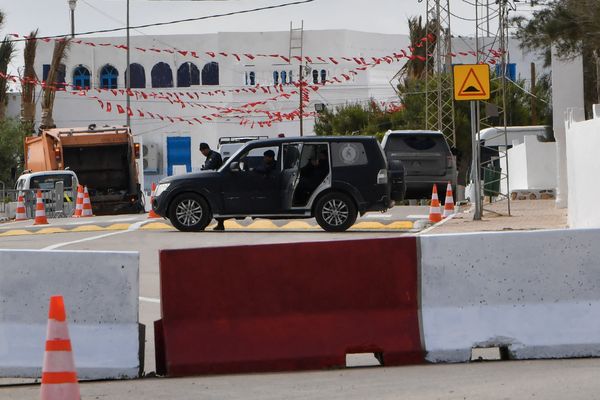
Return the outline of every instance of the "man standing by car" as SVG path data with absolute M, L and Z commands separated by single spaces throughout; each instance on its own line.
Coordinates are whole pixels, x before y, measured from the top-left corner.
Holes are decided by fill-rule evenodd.
M 209 144 L 202 142 L 199 147 L 200 152 L 207 158 L 204 164 L 201 168 L 201 170 L 218 170 L 222 165 L 222 157 L 218 152 L 211 150 Z M 217 218 L 217 226 L 213 229 L 219 231 L 224 231 L 224 219 L 220 218 Z
M 201 170 L 218 170 L 222 165 L 222 159 L 220 154 L 210 149 L 210 146 L 206 143 L 201 143 L 199 147 L 200 151 L 206 158 L 205 164 L 201 168 Z

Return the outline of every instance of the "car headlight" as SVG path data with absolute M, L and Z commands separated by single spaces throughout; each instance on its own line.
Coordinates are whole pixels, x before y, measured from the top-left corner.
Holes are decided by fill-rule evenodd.
M 170 183 L 162 183 L 158 185 L 155 190 L 154 197 L 157 197 L 161 195 L 170 185 Z

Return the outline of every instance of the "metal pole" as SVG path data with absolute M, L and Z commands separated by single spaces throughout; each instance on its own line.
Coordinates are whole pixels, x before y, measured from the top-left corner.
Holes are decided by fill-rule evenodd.
M 75 36 L 75 12 L 72 8 L 70 12 L 71 14 L 71 37 L 74 38 Z
M 477 114 L 476 109 L 477 101 L 470 101 L 471 121 L 472 145 L 472 168 L 471 177 L 473 182 L 475 211 L 474 216 L 474 220 L 481 220 L 482 209 L 481 205 L 481 183 L 480 176 L 479 153 L 480 151 L 478 134 L 477 129 Z
M 300 63 L 299 70 L 299 110 L 300 114 L 299 118 L 300 124 L 300 136 L 303 136 L 303 90 L 304 86 L 303 73 L 303 67 L 302 63 Z
M 508 32 L 508 23 L 507 25 L 508 12 L 506 8 L 506 0 L 501 0 L 500 7 L 500 28 L 502 52 L 502 78 L 501 83 L 502 87 L 503 123 L 505 146 L 505 162 L 507 170 L 506 173 L 507 197 L 507 207 L 508 215 L 511 216 L 511 199 L 510 184 L 509 165 L 508 144 L 507 125 L 508 121 L 507 119 L 508 115 L 507 104 L 507 81 L 506 77 L 507 71 Z
M 126 126 L 130 128 L 131 119 L 130 118 L 130 109 L 131 111 L 130 102 L 130 77 L 131 73 L 130 68 L 130 9 L 130 2 L 131 1 L 127 0 L 126 25 L 126 48 L 127 46 L 126 55 L 127 60 L 126 63 L 126 72 L 125 76 L 126 94 L 126 107 L 127 105 L 126 114 Z

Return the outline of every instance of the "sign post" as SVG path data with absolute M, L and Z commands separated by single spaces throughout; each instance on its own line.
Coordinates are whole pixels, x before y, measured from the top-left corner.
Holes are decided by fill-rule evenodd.
M 482 215 L 482 196 L 480 170 L 480 141 L 478 131 L 478 122 L 479 118 L 478 113 L 477 101 L 482 100 L 488 100 L 490 97 L 490 72 L 488 64 L 471 64 L 469 65 L 456 65 L 453 67 L 454 85 L 454 97 L 456 101 L 470 101 L 471 117 L 472 149 L 472 162 L 471 177 L 473 182 L 474 194 L 473 200 L 475 207 L 474 220 L 480 220 Z

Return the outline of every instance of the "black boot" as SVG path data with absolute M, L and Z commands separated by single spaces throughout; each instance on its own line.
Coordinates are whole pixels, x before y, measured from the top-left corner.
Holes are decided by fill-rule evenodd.
M 224 231 L 225 229 L 224 224 L 224 220 L 222 219 L 217 219 L 217 226 L 214 228 L 212 229 L 215 231 Z

